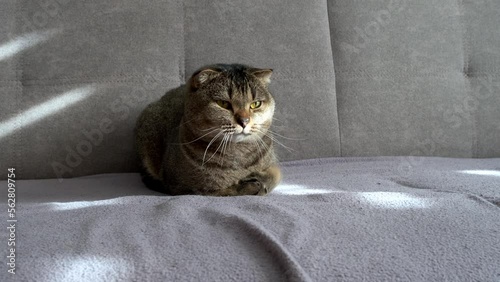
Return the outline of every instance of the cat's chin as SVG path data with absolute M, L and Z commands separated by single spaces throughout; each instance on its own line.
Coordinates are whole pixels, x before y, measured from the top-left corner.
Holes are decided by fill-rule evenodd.
M 238 134 L 234 134 L 231 140 L 232 142 L 237 143 L 244 142 L 248 142 L 252 140 L 252 136 L 251 134 L 237 133 Z

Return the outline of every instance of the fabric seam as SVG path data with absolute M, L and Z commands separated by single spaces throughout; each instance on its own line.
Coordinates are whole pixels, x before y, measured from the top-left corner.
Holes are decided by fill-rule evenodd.
M 343 156 L 342 147 L 342 139 L 341 120 L 339 108 L 339 101 L 337 87 L 337 80 L 335 62 L 333 54 L 333 46 L 331 33 L 332 33 L 330 22 L 330 15 L 329 2 L 330 1 L 326 0 L 326 8 L 328 29 L 329 33 L 328 32 L 330 43 L 330 49 L 332 56 L 333 75 L 335 88 L 334 86 L 336 105 L 337 124 L 338 128 L 338 136 L 339 140 L 338 151 L 339 156 L 341 157 Z

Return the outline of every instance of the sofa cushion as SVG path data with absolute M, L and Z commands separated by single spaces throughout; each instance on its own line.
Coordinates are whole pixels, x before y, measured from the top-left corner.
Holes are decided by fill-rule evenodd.
M 500 99 L 500 83 L 499 56 L 500 35 L 497 31 L 499 22 L 500 5 L 499 1 L 384 1 L 347 1 L 329 0 L 329 9 L 332 46 L 336 72 L 337 93 L 342 156 L 392 155 L 433 155 L 463 157 L 490 157 L 499 155 L 500 145 L 499 111 Z

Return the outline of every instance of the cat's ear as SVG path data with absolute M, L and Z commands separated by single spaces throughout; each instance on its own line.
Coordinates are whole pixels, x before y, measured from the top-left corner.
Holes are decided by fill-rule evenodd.
M 210 68 L 205 68 L 207 69 L 202 69 L 193 74 L 193 75 L 190 80 L 190 84 L 193 90 L 199 89 L 203 84 L 209 82 L 220 74 L 220 72 L 214 69 Z
M 271 80 L 270 79 L 273 72 L 273 70 L 271 69 L 252 69 L 251 68 L 250 73 L 262 81 L 266 84 L 269 84 Z

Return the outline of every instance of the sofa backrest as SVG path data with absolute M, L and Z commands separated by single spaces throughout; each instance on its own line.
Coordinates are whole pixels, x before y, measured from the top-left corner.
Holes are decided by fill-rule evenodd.
M 441 1 L 378 0 L 374 1 L 329 1 L 330 30 L 336 77 L 338 111 L 341 133 L 341 153 L 347 156 L 374 155 L 420 155 L 462 157 L 500 157 L 500 42 L 500 2 L 492 0 L 476 1 L 472 0 L 458 1 L 447 0 Z
M 100 173 L 138 171 L 138 160 L 134 150 L 132 132 L 137 116 L 147 104 L 158 99 L 169 89 L 184 83 L 195 69 L 211 63 L 241 63 L 275 69 L 270 88 L 277 101 L 275 132 L 284 136 L 280 141 L 291 150 L 276 146 L 281 160 L 342 156 L 416 155 L 460 157 L 500 157 L 500 38 L 500 2 L 492 0 L 472 1 L 425 0 L 323 1 L 182 1 L 172 0 L 80 1 L 68 0 L 34 1 L 5 1 L 0 12 L 0 124 L 1 168 L 15 167 L 20 178 L 72 177 Z

